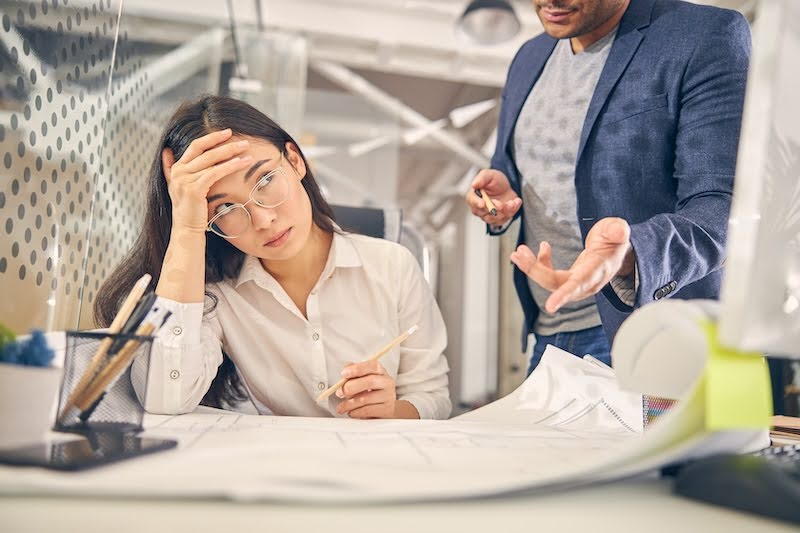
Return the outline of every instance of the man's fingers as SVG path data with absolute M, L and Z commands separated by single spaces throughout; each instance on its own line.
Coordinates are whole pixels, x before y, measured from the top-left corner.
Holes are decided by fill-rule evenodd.
M 499 213 L 507 217 L 513 217 L 522 205 L 522 199 L 518 197 L 509 201 L 503 202 L 499 200 L 495 202 Z
M 509 192 L 511 189 L 508 179 L 504 173 L 495 169 L 483 169 L 476 175 L 469 187 L 474 195 L 476 189 L 480 189 L 483 193 L 491 196 L 492 200 Z
M 507 223 L 513 216 L 518 208 L 514 208 L 513 205 L 518 201 L 521 206 L 521 200 L 517 199 L 509 201 L 503 201 L 499 199 L 491 199 L 495 208 L 495 214 L 490 213 L 485 204 L 481 199 L 483 206 L 480 213 L 476 213 L 483 221 L 490 225 L 497 226 L 501 226 Z
M 485 203 L 482 198 L 479 197 L 474 194 L 474 189 L 470 189 L 467 193 L 465 198 L 468 206 L 473 214 L 474 215 L 479 217 L 483 217 L 487 213 Z
M 548 242 L 542 241 L 540 244 L 538 257 L 537 258 L 540 263 L 547 268 L 553 269 L 552 260 L 552 251 L 550 246 Z
M 522 271 L 526 273 L 536 265 L 537 259 L 531 250 L 525 245 L 521 245 L 510 255 L 511 259 Z
M 488 181 L 490 176 L 489 169 L 483 169 L 477 173 L 475 177 L 472 182 L 470 187 L 473 194 L 475 189 L 480 189 L 484 188 Z
M 487 212 L 480 217 L 485 223 L 491 226 L 501 226 L 505 225 L 510 218 L 500 214 L 494 216 Z
M 624 219 L 618 218 L 609 218 L 604 220 L 605 223 L 601 233 L 608 243 L 619 244 L 626 243 L 630 238 L 630 226 Z
M 545 309 L 547 312 L 552 314 L 556 312 L 564 305 L 569 302 L 581 299 L 578 296 L 581 291 L 581 285 L 576 279 L 569 279 L 552 293 L 548 298 L 545 304 Z
M 569 277 L 555 289 L 546 302 L 545 308 L 549 313 L 553 313 L 567 303 L 580 300 L 596 294 L 610 280 L 610 275 L 605 271 L 602 258 L 595 255 L 588 255 L 584 252 L 575 262 L 569 272 Z
M 232 133 L 231 129 L 227 129 L 217 131 L 207 134 L 192 141 L 187 149 L 182 155 L 179 161 L 184 164 L 188 163 L 200 155 L 207 150 L 225 141 L 231 137 Z
M 539 285 L 548 290 L 555 290 L 561 283 L 560 278 L 564 277 L 565 273 L 555 270 L 540 263 L 531 250 L 526 245 L 520 245 L 510 256 L 511 261 L 524 273 Z

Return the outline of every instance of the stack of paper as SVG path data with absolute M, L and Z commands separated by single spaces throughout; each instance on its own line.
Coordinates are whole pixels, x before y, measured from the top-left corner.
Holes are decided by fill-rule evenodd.
M 773 446 L 793 445 L 800 444 L 800 418 L 780 415 L 772 417 L 772 428 L 770 431 L 770 436 Z

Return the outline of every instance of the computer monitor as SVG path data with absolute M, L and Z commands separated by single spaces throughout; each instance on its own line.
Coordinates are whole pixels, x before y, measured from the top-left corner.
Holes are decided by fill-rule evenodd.
M 729 224 L 728 252 L 722 289 L 719 323 L 719 341 L 729 347 L 800 359 L 800 70 L 797 65 L 800 54 L 800 3 L 796 0 L 765 0 L 760 2 L 753 30 L 753 44 L 739 147 L 732 207 Z

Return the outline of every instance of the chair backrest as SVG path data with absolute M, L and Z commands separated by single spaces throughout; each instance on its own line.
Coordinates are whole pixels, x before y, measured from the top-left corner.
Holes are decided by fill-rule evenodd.
M 411 251 L 422 269 L 424 277 L 435 293 L 437 288 L 437 272 L 438 264 L 436 251 L 424 238 L 421 233 L 413 227 L 403 223 L 401 209 L 392 208 L 384 209 L 380 208 L 331 205 L 337 222 L 343 230 L 400 243 Z
M 338 205 L 331 205 L 337 222 L 343 230 L 400 243 L 402 236 L 402 213 L 401 209 L 344 206 Z

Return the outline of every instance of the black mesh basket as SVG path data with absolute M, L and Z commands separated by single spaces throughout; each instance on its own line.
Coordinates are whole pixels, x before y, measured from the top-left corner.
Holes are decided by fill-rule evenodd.
M 146 387 L 147 370 L 153 338 L 122 334 L 112 335 L 98 332 L 68 331 L 62 384 L 59 399 L 58 415 L 54 429 L 58 431 L 83 432 L 116 432 L 127 433 L 141 431 L 144 409 L 134 391 L 131 380 L 132 364 L 136 360 L 137 375 L 141 375 L 143 391 Z M 86 372 L 104 341 L 112 346 L 100 360 L 99 370 L 92 372 L 94 384 L 89 387 L 81 387 L 85 393 L 75 396 L 75 388 L 85 379 Z M 111 372 L 112 365 L 117 365 L 118 372 Z M 110 381 L 103 387 L 101 377 Z M 103 375 L 105 369 L 110 369 Z

